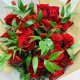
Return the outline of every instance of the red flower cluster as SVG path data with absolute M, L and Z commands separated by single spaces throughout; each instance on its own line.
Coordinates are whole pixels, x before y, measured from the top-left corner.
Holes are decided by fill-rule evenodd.
M 13 42 L 7 47 L 11 47 L 9 51 L 8 49 L 8 54 L 12 54 L 11 58 L 9 59 L 9 63 L 13 65 L 17 65 L 21 67 L 25 67 L 26 69 L 26 73 L 28 70 L 28 74 L 29 72 L 31 78 L 35 79 L 36 78 L 42 78 L 46 76 L 46 75 L 48 76 L 50 80 L 55 80 L 52 78 L 55 78 L 61 76 L 63 73 L 64 75 L 64 70 L 66 66 L 72 64 L 72 60 L 70 58 L 69 54 L 67 53 L 67 49 L 71 47 L 74 43 L 74 38 L 69 34 L 65 32 L 67 29 L 73 25 L 73 22 L 69 20 L 64 23 L 61 22 L 62 18 L 60 15 L 59 11 L 59 7 L 57 6 L 50 6 L 47 4 L 41 4 L 37 5 L 37 13 L 29 6 L 27 7 L 27 5 L 20 9 L 24 12 L 23 16 L 25 13 L 28 10 L 29 12 L 30 10 L 34 13 L 30 13 L 30 14 L 20 18 L 16 13 L 16 15 L 12 14 L 8 14 L 4 19 L 6 24 L 12 26 L 12 21 L 15 20 L 17 25 L 16 28 L 11 27 L 11 28 L 7 29 L 10 30 L 2 35 L 3 39 L 5 37 L 9 39 L 15 41 L 15 40 L 18 42 L 14 43 Z M 55 64 L 55 66 L 57 66 L 61 68 L 60 70 L 54 69 L 56 70 L 52 71 L 49 69 L 49 65 L 46 64 Z M 51 55 L 55 54 L 56 52 L 60 52 L 61 50 L 62 52 L 59 56 L 54 59 L 50 61 L 49 59 Z M 45 64 L 45 60 L 51 62 Z M 55 22 L 55 25 L 50 24 L 51 20 L 54 24 Z M 40 45 L 40 42 L 45 42 L 42 44 L 43 46 Z M 59 30 L 62 32 L 57 32 L 57 30 Z M 15 56 L 14 53 L 15 49 L 16 51 Z M 49 40 L 48 42 L 46 41 L 47 39 Z M 54 55 L 52 58 L 53 58 L 56 56 Z M 33 64 L 35 60 L 35 62 L 37 63 Z M 42 54 L 45 54 L 43 57 Z M 38 63 L 38 65 L 34 65 Z M 26 8 L 28 8 L 27 10 L 26 10 Z M 38 12 L 41 11 L 41 13 Z M 39 20 L 39 21 L 36 20 L 40 19 Z M 54 44 L 54 49 L 53 47 Z M 46 51 L 45 49 L 46 46 Z M 29 65 L 27 64 L 30 63 Z M 35 71 L 36 68 L 36 73 Z M 50 45 L 49 43 L 50 41 Z M 14 2 L 13 3 L 14 5 Z M 22 13 L 21 14 L 22 16 Z M 53 30 L 55 31 L 52 31 Z M 35 58 L 36 57 L 38 58 Z M 27 61 L 29 62 L 26 62 Z

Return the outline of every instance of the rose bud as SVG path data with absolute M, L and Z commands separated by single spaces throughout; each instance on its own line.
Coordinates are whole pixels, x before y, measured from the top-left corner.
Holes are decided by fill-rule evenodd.
M 16 2 L 13 0 L 12 1 L 12 5 L 16 5 Z
M 55 71 L 53 74 L 52 72 L 52 76 L 58 77 L 64 74 L 64 69 L 58 71 Z
M 40 37 L 43 38 L 47 37 L 47 34 L 46 33 L 42 33 L 41 32 Z
M 14 65 L 17 64 L 17 65 L 21 64 L 22 58 L 21 56 L 17 55 L 16 54 L 13 58 L 13 55 L 10 59 L 10 63 Z

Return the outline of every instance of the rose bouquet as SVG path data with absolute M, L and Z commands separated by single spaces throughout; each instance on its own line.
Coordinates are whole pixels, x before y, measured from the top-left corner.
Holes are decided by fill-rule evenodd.
M 18 4 L 17 6 L 15 2 L 13 2 L 13 6 L 7 6 L 7 8 L 12 9 L 10 14 L 9 14 L 4 18 L 5 22 L 5 24 L 6 32 L 0 37 L 0 41 L 3 43 L 1 44 L 7 46 L 7 49 L 3 52 L 4 56 L 0 56 L 0 65 L 1 69 L 7 62 L 10 66 L 11 65 L 17 69 L 20 73 L 20 79 L 23 80 L 31 80 L 35 79 L 40 80 L 40 79 L 44 80 L 45 78 L 49 78 L 49 80 L 55 80 L 55 79 L 63 74 L 66 67 L 67 66 L 73 64 L 72 59 L 73 59 L 75 55 L 74 55 L 72 50 L 72 46 L 74 43 L 74 38 L 65 31 L 74 24 L 72 23 L 74 22 L 70 21 L 71 15 L 72 14 L 70 10 L 71 6 L 71 5 L 70 1 L 66 6 L 67 7 L 62 6 L 61 10 L 58 6 L 51 6 L 47 4 L 39 4 L 35 5 L 33 4 L 35 3 L 31 2 L 27 5 L 23 5 L 23 4 L 22 0 L 18 0 Z

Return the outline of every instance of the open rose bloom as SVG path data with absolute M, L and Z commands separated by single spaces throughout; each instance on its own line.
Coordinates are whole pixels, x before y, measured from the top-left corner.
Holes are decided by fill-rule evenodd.
M 0 35 L 1 51 L 2 49 L 3 53 L 0 57 L 1 57 L 0 61 L 2 62 L 0 64 L 2 68 L 5 64 L 6 64 L 10 65 L 17 69 L 20 74 L 20 76 L 21 80 L 33 80 L 31 79 L 37 80 L 41 79 L 42 80 L 46 79 L 46 78 L 50 80 L 56 80 L 61 78 L 59 78 L 60 76 L 62 77 L 72 72 L 80 67 L 79 60 L 80 56 L 79 51 L 80 53 L 80 32 L 80 9 L 79 11 L 80 5 L 77 6 L 76 12 L 71 13 L 71 2 L 68 1 L 67 4 L 63 5 L 63 3 L 58 2 L 54 0 L 55 1 L 50 1 L 54 3 L 53 7 L 52 4 L 50 6 L 50 2 L 40 0 L 40 4 L 36 4 L 36 5 L 32 2 L 26 5 L 23 5 L 22 0 L 18 0 L 18 5 L 16 2 L 12 1 L 12 6 L 10 6 L 6 7 L 13 10 L 7 15 L 6 15 L 4 19 L 5 23 L 3 25 L 1 22 L 0 31 Z M 17 9 L 16 7 L 17 5 Z M 4 57 L 3 55 L 4 53 Z

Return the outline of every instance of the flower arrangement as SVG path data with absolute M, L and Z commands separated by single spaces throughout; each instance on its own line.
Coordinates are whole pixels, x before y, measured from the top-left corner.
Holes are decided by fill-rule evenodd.
M 2 41 L 2 45 L 4 45 L 8 47 L 7 50 L 4 51 L 4 56 L 0 56 L 0 65 L 1 69 L 7 62 L 10 66 L 11 65 L 17 69 L 20 73 L 20 79 L 23 80 L 31 80 L 35 79 L 40 80 L 40 79 L 44 80 L 46 77 L 50 79 L 48 80 L 55 80 L 55 79 L 63 74 L 66 67 L 67 66 L 73 64 L 72 59 L 76 56 L 73 54 L 72 47 L 73 43 L 74 45 L 74 39 L 70 34 L 65 31 L 74 24 L 72 23 L 74 22 L 70 21 L 71 15 L 72 14 L 70 11 L 71 5 L 70 1 L 66 6 L 67 7 L 62 6 L 61 10 L 58 6 L 51 6 L 48 4 L 38 4 L 35 6 L 33 2 L 31 2 L 27 5 L 24 6 L 22 0 L 18 0 L 18 7 L 15 2 L 13 2 L 13 6 L 7 6 L 7 8 L 12 9 L 11 13 L 7 15 L 4 19 L 5 21 L 5 25 L 6 31 L 0 38 L 1 43 Z

